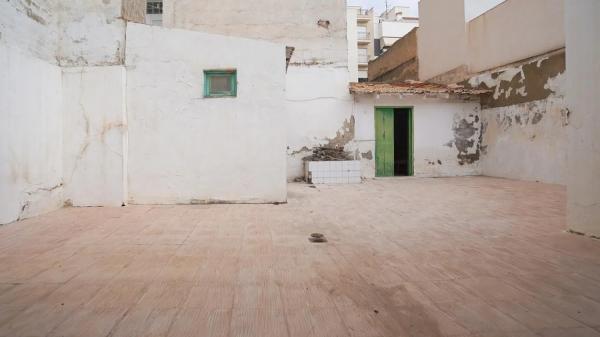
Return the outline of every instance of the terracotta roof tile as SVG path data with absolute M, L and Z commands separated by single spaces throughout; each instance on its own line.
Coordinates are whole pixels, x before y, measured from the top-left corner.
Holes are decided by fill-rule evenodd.
M 437 94 L 442 93 L 472 95 L 477 95 L 489 92 L 489 90 L 466 88 L 462 86 L 454 85 L 446 85 L 415 81 L 404 81 L 406 82 L 384 83 L 372 82 L 354 83 L 350 83 L 350 93 L 357 94 L 391 94 L 395 93 L 404 94 Z

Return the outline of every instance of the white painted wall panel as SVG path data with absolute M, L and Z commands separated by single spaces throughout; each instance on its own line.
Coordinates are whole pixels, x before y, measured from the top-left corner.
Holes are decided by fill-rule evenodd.
M 62 206 L 62 154 L 61 73 L 60 68 L 45 61 L 32 57 L 27 53 L 0 43 L 0 218 L 0 225 L 53 210 Z
M 569 174 L 567 180 L 567 219 L 569 228 L 579 232 L 600 237 L 600 97 L 599 93 L 600 83 L 600 24 L 598 18 L 600 14 L 600 3 L 596 0 L 566 1 L 566 14 L 567 82 L 567 99 L 571 115 L 568 133 L 568 166 Z
M 129 201 L 133 203 L 190 203 L 216 201 L 247 202 L 272 202 L 286 200 L 285 130 L 284 88 L 285 84 L 285 46 L 275 43 L 135 24 L 128 24 L 127 63 L 127 109 L 129 129 L 129 152 L 128 163 Z M 238 96 L 234 98 L 203 98 L 203 70 L 237 68 Z
M 107 66 L 103 67 L 85 67 L 63 68 L 63 102 L 64 136 L 63 164 L 65 188 L 65 199 L 76 206 L 120 206 L 125 201 L 123 162 L 124 158 L 125 114 L 125 68 L 121 66 Z

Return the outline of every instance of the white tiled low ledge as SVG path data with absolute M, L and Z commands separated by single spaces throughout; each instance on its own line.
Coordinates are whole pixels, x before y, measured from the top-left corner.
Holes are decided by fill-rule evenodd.
M 305 164 L 305 177 L 307 182 L 314 184 L 346 184 L 361 183 L 361 178 L 360 161 L 307 161 Z

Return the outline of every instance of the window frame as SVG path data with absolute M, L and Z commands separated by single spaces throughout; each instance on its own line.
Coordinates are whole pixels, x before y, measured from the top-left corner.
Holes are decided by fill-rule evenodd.
M 209 98 L 237 97 L 237 69 L 209 69 L 204 71 L 204 98 Z M 229 78 L 231 89 L 230 91 L 224 91 L 211 93 L 211 78 L 217 76 L 228 76 Z
M 163 13 L 163 8 L 164 4 L 162 0 L 147 0 L 146 3 L 146 15 L 162 15 Z

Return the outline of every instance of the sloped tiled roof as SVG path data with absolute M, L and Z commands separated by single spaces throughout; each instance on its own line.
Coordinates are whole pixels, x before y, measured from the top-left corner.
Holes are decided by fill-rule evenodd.
M 354 83 L 350 83 L 350 93 L 355 94 L 392 94 L 396 93 L 401 94 L 442 94 L 446 93 L 450 94 L 467 95 L 477 95 L 489 92 L 489 90 L 468 88 L 456 85 L 446 85 L 415 81 L 405 81 L 407 82 L 385 83 L 372 82 Z

